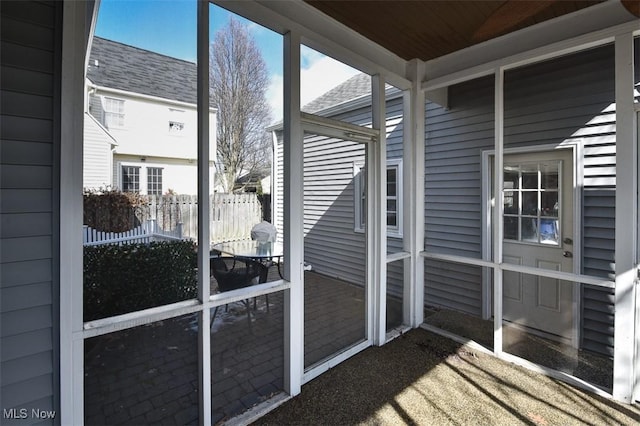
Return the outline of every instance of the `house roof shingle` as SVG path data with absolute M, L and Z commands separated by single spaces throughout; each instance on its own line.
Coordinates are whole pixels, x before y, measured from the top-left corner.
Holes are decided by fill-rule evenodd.
M 141 94 L 177 101 L 195 104 L 197 92 L 197 67 L 195 63 L 163 55 L 117 42 L 94 36 L 91 50 L 89 65 L 87 72 L 88 79 L 96 85 Z
M 302 111 L 309 113 L 318 113 L 328 108 L 336 106 L 371 93 L 371 79 L 369 75 L 363 73 L 359 73 L 320 96 L 302 107 Z

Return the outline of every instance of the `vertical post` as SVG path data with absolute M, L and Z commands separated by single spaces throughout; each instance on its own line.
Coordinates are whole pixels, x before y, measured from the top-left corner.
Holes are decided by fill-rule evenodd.
M 304 183 L 303 178 L 304 162 L 303 158 L 304 154 L 303 133 L 300 117 L 300 35 L 294 32 L 288 32 L 284 38 L 284 141 L 283 146 L 284 162 L 283 221 L 284 237 L 284 278 L 291 283 L 291 288 L 285 291 L 285 389 L 291 396 L 300 394 L 304 367 L 304 328 L 304 280 L 303 273 L 304 231 L 303 227 L 304 213 Z
M 386 110 L 385 79 L 380 74 L 372 76 L 372 127 L 380 132 L 376 143 L 370 144 L 365 148 L 370 154 L 367 159 L 368 189 L 367 193 L 368 221 L 366 232 L 367 238 L 367 295 L 373 295 L 372 299 L 367 300 L 367 324 L 372 324 L 374 328 L 369 327 L 368 336 L 373 338 L 373 344 L 380 346 L 386 342 L 386 247 L 386 203 Z
M 494 132 L 495 136 L 494 181 L 494 194 L 495 202 L 493 212 L 493 223 L 492 236 L 494 257 L 493 261 L 497 266 L 494 270 L 494 353 L 499 356 L 502 352 L 502 318 L 503 296 L 503 273 L 500 266 L 503 260 L 502 251 L 503 229 L 503 196 L 502 192 L 503 170 L 504 115 L 504 69 L 498 67 L 495 71 L 494 94 Z
M 209 135 L 209 25 L 209 1 L 199 0 L 197 4 L 197 112 L 198 132 L 197 149 L 198 205 L 197 209 L 198 227 L 197 231 L 198 239 L 198 298 L 201 304 L 209 301 L 210 291 L 209 252 L 210 248 L 210 226 L 209 209 L 210 205 L 209 190 L 210 185 L 209 178 Z M 211 358 L 210 310 L 204 308 L 199 314 L 198 352 L 199 356 L 199 388 L 200 402 L 199 422 L 203 425 L 211 425 Z
M 421 87 L 422 79 L 424 75 L 424 62 L 416 59 L 410 62 L 409 70 L 412 86 L 409 93 L 405 94 L 404 101 L 404 119 L 406 123 L 404 127 L 403 161 L 405 165 L 403 171 L 404 210 L 404 218 L 405 230 L 403 234 L 403 242 L 404 250 L 411 253 L 411 257 L 405 263 L 405 273 L 403 322 L 416 328 L 424 321 L 424 258 L 420 255 L 424 248 L 424 205 L 425 201 L 424 188 L 425 140 L 425 94 Z
M 54 163 L 59 163 L 59 204 L 57 204 L 60 227 L 58 236 L 60 269 L 54 272 L 59 274 L 59 325 L 60 329 L 59 354 L 60 369 L 58 377 L 60 389 L 53 392 L 59 395 L 60 424 L 82 424 L 84 420 L 84 367 L 83 308 L 82 239 L 80 232 L 82 228 L 83 130 L 85 92 L 84 87 L 87 56 L 87 35 L 93 33 L 91 26 L 95 23 L 98 8 L 88 2 L 64 2 L 56 11 L 58 22 L 63 22 L 61 40 L 56 39 L 56 59 L 61 65 L 53 76 L 60 81 L 55 84 L 56 94 L 60 96 L 59 151 L 55 152 Z M 93 18 L 88 22 L 87 17 Z
M 637 273 L 637 241 L 638 217 L 637 213 L 638 167 L 637 159 L 638 153 L 636 129 L 634 122 L 633 34 L 629 32 L 615 36 L 616 144 L 616 176 L 615 243 L 615 263 L 616 277 L 615 296 L 613 398 L 630 404 L 634 386 L 634 362 L 635 342 L 634 338 L 635 310 L 635 297 Z

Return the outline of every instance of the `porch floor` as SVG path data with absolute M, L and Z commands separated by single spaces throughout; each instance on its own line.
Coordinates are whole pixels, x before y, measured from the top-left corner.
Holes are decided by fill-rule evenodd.
M 501 361 L 422 330 L 414 330 L 381 347 L 369 348 L 305 385 L 300 395 L 260 420 L 256 424 L 487 424 L 528 424 L 605 423 L 634 424 L 640 422 L 640 408 L 614 403 Z M 198 403 L 197 316 L 192 314 L 90 339 L 85 342 L 85 424 L 198 424 Z M 242 302 L 219 307 L 211 327 L 211 377 L 212 419 L 214 423 L 225 421 L 282 392 L 284 380 L 284 296 L 279 292 L 273 294 L 248 301 L 250 316 Z M 305 368 L 364 339 L 364 289 L 311 271 L 305 277 Z M 389 327 L 401 320 L 401 303 L 390 298 L 388 306 Z M 465 324 L 483 324 L 456 316 Z
M 300 394 L 253 423 L 259 425 L 394 425 L 398 424 L 421 425 L 512 425 L 516 424 L 539 425 L 589 424 L 594 425 L 612 424 L 631 425 L 640 423 L 640 406 L 620 404 L 498 359 L 422 329 L 410 331 L 381 347 L 370 347 L 303 386 Z

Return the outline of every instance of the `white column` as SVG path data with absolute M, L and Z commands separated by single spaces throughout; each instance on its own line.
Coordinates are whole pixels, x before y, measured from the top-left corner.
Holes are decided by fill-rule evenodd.
M 374 345 L 383 345 L 386 340 L 386 248 L 387 244 L 386 227 L 386 112 L 385 81 L 380 74 L 372 76 L 372 97 L 373 129 L 379 130 L 379 136 L 376 143 L 368 144 L 366 148 L 369 155 L 367 159 L 367 178 L 368 183 L 367 200 L 368 209 L 367 216 L 367 244 L 368 248 L 367 261 L 368 295 L 374 296 L 367 301 L 367 312 L 373 311 L 368 317 L 368 324 L 372 324 L 373 328 L 367 336 L 372 337 Z
M 504 112 L 504 71 L 502 67 L 495 70 L 494 94 L 494 132 L 495 136 L 494 181 L 494 200 L 492 238 L 493 243 L 494 263 L 500 265 L 503 260 L 502 246 L 503 236 L 503 196 L 502 192 L 503 170 Z M 502 352 L 502 318 L 503 296 L 503 273 L 500 267 L 494 269 L 494 353 L 498 355 Z
M 210 248 L 210 222 L 209 173 L 210 143 L 209 120 L 210 116 L 209 97 L 209 1 L 199 0 L 197 10 L 197 101 L 198 139 L 197 144 L 198 190 L 198 298 L 202 304 L 209 300 L 210 290 L 209 252 Z M 200 405 L 199 420 L 202 425 L 211 425 L 211 355 L 210 310 L 204 309 L 199 314 L 199 331 L 198 342 L 199 364 L 199 387 Z
M 403 245 L 405 251 L 411 253 L 411 257 L 405 261 L 404 277 L 405 281 L 404 292 L 403 323 L 417 328 L 424 321 L 424 259 L 420 254 L 424 249 L 424 215 L 425 197 L 424 193 L 425 135 L 425 94 L 421 88 L 425 65 L 422 61 L 414 60 L 409 63 L 409 75 L 412 81 L 412 86 L 409 92 L 405 94 L 403 115 L 405 123 L 404 130 L 403 159 L 403 184 L 404 216 Z
M 633 34 L 629 32 L 615 37 L 616 140 L 616 200 L 615 241 L 615 267 L 616 271 L 614 337 L 614 370 L 613 397 L 618 400 L 630 404 L 634 385 L 634 350 L 635 346 L 634 335 L 637 268 L 637 232 L 638 226 L 637 203 L 638 167 L 637 160 L 638 152 L 636 130 L 635 126 L 633 62 Z
M 285 291 L 285 389 L 291 395 L 300 394 L 302 382 L 304 353 L 304 282 L 303 271 L 304 235 L 303 222 L 304 218 L 303 143 L 303 133 L 300 118 L 300 35 L 289 31 L 284 38 L 284 124 L 283 145 L 284 166 L 283 217 L 284 241 L 284 279 L 291 283 L 290 289 Z
M 93 33 L 87 25 L 92 26 L 96 18 L 96 7 L 86 2 L 65 2 L 62 6 L 63 21 L 61 53 L 61 72 L 53 77 L 60 78 L 60 127 L 56 129 L 60 135 L 60 149 L 53 161 L 59 161 L 60 185 L 59 189 L 60 203 L 59 216 L 60 228 L 59 245 L 60 267 L 59 275 L 60 297 L 59 301 L 60 331 L 60 369 L 59 373 L 60 389 L 55 391 L 60 397 L 60 424 L 84 424 L 84 341 L 82 337 L 83 323 L 83 277 L 82 270 L 83 258 L 82 239 L 83 219 L 82 215 L 83 155 L 83 129 L 85 92 L 84 88 L 87 52 L 87 35 Z M 92 16 L 92 22 L 87 21 L 88 16 Z

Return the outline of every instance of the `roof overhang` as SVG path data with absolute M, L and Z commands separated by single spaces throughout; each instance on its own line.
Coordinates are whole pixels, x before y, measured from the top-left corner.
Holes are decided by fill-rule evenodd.
M 289 1 L 259 0 L 254 2 L 214 0 L 221 6 L 283 34 L 290 30 L 296 31 L 304 44 L 371 75 L 382 74 L 387 82 L 401 89 L 408 89 L 413 76 L 413 64 L 417 61 L 425 65 L 425 74 L 421 78 L 430 80 L 506 57 L 623 24 L 636 25 L 640 14 L 637 1 L 618 0 L 598 1 L 533 0 L 483 1 L 426 1 L 422 0 L 402 1 L 375 1 L 363 0 L 325 1 L 321 0 Z M 458 43 L 454 48 L 446 39 L 453 33 L 457 34 Z M 504 25 L 490 24 L 497 17 L 497 21 L 508 21 Z M 428 26 L 434 28 L 428 33 L 423 32 Z M 427 46 L 442 46 L 434 50 Z M 491 26 L 482 28 L 487 21 Z

